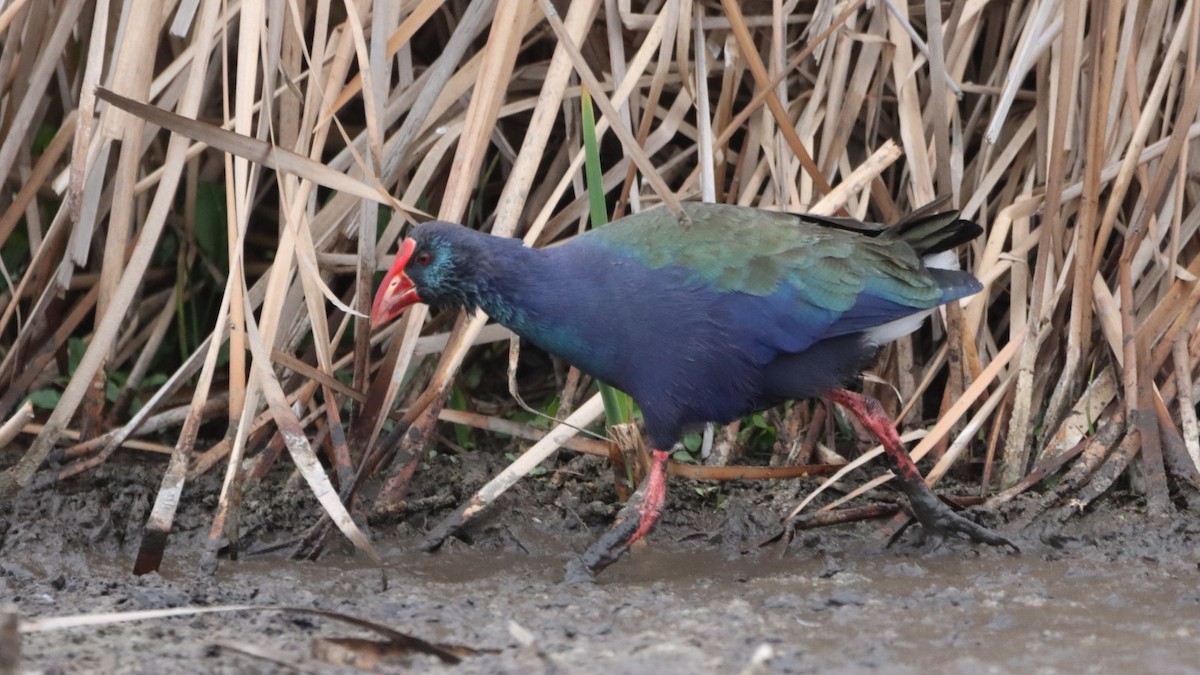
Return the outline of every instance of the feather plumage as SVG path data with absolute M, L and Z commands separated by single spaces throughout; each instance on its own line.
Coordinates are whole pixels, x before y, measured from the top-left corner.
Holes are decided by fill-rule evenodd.
M 904 320 L 980 290 L 979 282 L 963 271 L 927 269 L 922 259 L 978 235 L 978 227 L 951 214 L 930 215 L 887 230 L 851 221 L 712 204 L 686 204 L 689 223 L 682 223 L 664 208 L 627 217 L 556 246 L 537 250 L 448 223 L 425 223 L 414 230 L 413 262 L 405 268 L 422 301 L 479 308 L 523 337 L 632 395 L 643 411 L 648 432 L 657 447 L 670 447 L 687 426 L 709 421 L 722 423 L 786 399 L 814 396 L 857 375 L 871 360 L 879 343 L 916 328 L 921 318 Z

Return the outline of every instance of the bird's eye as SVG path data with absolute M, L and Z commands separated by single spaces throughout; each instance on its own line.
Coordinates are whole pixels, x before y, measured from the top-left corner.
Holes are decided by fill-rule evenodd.
M 426 251 L 422 251 L 416 256 L 415 260 L 417 264 L 422 265 L 428 265 L 431 261 L 431 254 Z

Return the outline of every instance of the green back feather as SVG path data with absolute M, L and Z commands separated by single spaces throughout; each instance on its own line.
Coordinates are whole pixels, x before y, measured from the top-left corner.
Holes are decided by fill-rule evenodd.
M 856 221 L 830 219 L 718 204 L 686 203 L 684 209 L 691 223 L 681 223 L 668 209 L 658 208 L 635 214 L 588 233 L 582 239 L 637 259 L 651 269 L 674 265 L 691 271 L 696 281 L 720 292 L 741 292 L 759 296 L 772 295 L 787 283 L 810 304 L 837 312 L 847 311 L 864 290 L 879 298 L 921 309 L 939 305 L 942 294 L 935 280 L 926 272 L 919 254 L 937 234 L 955 222 L 954 215 L 928 218 L 941 223 L 909 230 L 918 244 L 916 251 L 902 227 L 866 235 L 872 229 Z

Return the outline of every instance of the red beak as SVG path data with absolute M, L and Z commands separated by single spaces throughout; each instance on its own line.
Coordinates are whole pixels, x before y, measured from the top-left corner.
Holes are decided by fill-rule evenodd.
M 397 317 L 409 306 L 422 301 L 417 292 L 411 279 L 405 274 L 404 270 L 415 248 L 415 240 L 405 239 L 391 267 L 383 279 L 380 287 L 374 299 L 371 317 L 371 326 L 377 327 Z

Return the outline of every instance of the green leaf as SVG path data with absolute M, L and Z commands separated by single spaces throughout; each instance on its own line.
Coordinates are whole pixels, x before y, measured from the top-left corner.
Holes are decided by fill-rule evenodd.
M 145 389 L 156 389 L 162 386 L 168 379 L 168 375 L 164 373 L 155 373 L 147 376 L 143 381 L 142 388 Z
M 693 455 L 685 450 L 677 450 L 672 455 L 672 459 L 677 462 L 695 464 L 696 460 Z
M 376 227 L 376 235 L 377 237 L 383 233 L 394 215 L 394 209 L 380 205 L 377 210 Z
M 598 138 L 596 131 L 595 117 L 590 96 L 585 86 L 581 96 L 582 130 L 585 155 L 585 175 L 588 195 L 590 219 L 594 228 L 608 223 L 608 214 L 603 185 L 603 173 L 601 169 Z M 607 426 L 626 423 L 633 419 L 633 403 L 631 398 L 626 394 L 605 383 L 599 383 L 599 388 L 605 408 Z
M 30 251 L 28 235 L 25 228 L 21 227 L 12 231 L 0 251 L 3 262 L 10 274 L 15 274 L 23 269 L 24 262 L 28 259 Z
M 31 146 L 31 154 L 36 157 L 42 154 L 52 141 L 58 130 L 56 127 L 45 124 L 41 124 L 38 128 L 35 134 L 33 142 Z
M 40 409 L 51 410 L 56 406 L 61 397 L 61 393 L 55 389 L 40 389 L 32 392 L 29 398 L 33 406 Z
M 454 386 L 451 390 L 451 394 L 447 403 L 447 407 L 454 410 L 467 411 L 467 398 L 460 387 Z M 466 425 L 454 424 L 455 437 L 455 441 L 461 448 L 471 448 L 474 446 L 471 436 L 471 428 Z
M 218 268 L 225 269 L 227 265 L 227 215 L 224 182 L 203 182 L 198 185 L 195 206 L 195 234 L 198 246 L 205 257 L 212 261 Z
M 482 379 L 484 370 L 480 362 L 475 362 L 461 369 L 458 378 L 459 382 L 463 384 L 467 390 L 473 391 L 477 389 Z
M 596 132 L 595 118 L 590 95 L 585 86 L 582 91 L 581 100 L 584 150 L 585 154 L 585 175 L 588 193 L 589 213 L 593 229 L 608 223 L 608 215 L 603 186 L 603 175 L 600 162 L 598 138 Z
M 82 338 L 73 336 L 68 338 L 68 375 L 73 376 L 87 348 L 87 342 Z

